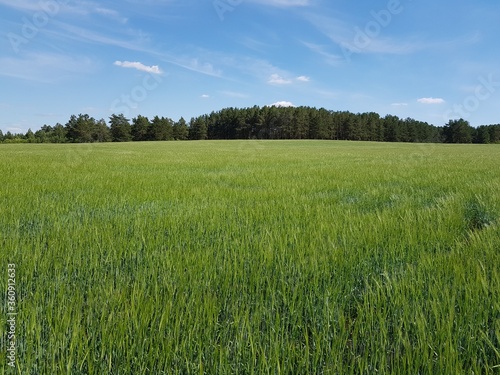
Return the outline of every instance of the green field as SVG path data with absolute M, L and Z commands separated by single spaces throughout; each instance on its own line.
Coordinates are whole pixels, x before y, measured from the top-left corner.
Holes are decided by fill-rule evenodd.
M 1 333 L 0 374 L 470 374 L 500 374 L 500 145 L 448 145 L 318 141 L 194 141 L 114 144 L 0 145 L 0 286 L 3 292 L 0 314 Z M 9 367 L 6 350 L 8 264 L 16 264 L 16 368 Z

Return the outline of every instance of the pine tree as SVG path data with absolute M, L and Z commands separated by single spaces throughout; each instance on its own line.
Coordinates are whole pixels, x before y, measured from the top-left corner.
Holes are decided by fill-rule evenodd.
M 131 130 L 131 126 L 129 120 L 125 118 L 124 114 L 117 115 L 113 114 L 110 118 L 110 125 L 111 137 L 113 142 L 128 142 L 132 140 Z

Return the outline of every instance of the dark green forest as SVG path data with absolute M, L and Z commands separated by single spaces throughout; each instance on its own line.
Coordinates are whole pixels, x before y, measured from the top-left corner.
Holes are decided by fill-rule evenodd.
M 193 118 L 188 122 L 181 117 L 177 122 L 169 118 L 155 116 L 151 119 L 140 115 L 132 119 L 128 119 L 123 115 L 112 114 L 107 123 L 104 119 L 97 120 L 87 114 L 72 115 L 66 124 L 45 125 L 35 132 L 30 129 L 26 134 L 0 133 L 0 143 L 75 143 L 186 140 L 261 139 L 309 139 L 398 142 L 445 143 L 500 143 L 500 124 L 473 127 L 464 119 L 451 120 L 443 126 L 437 126 L 409 118 L 404 119 L 391 115 L 383 117 L 373 112 L 356 114 L 345 111 L 334 111 L 309 107 L 297 107 L 255 106 L 250 108 L 226 108 L 219 111 Z

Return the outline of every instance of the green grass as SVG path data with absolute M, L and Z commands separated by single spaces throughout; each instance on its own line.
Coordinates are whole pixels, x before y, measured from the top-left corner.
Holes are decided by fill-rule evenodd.
M 496 374 L 500 372 L 500 147 L 492 145 L 424 145 L 314 141 L 207 141 L 183 142 L 76 145 L 0 145 L 0 288 L 7 291 L 7 262 L 17 265 L 17 370 L 11 371 L 5 356 L 6 305 L 2 303 L 0 314 L 2 333 L 1 374 Z

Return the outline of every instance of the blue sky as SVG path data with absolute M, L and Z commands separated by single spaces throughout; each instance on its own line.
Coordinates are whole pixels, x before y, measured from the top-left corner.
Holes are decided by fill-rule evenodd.
M 0 0 L 0 130 L 25 133 L 29 127 L 35 130 L 46 124 L 66 123 L 72 114 L 86 113 L 98 119 L 122 112 L 131 119 L 139 114 L 151 117 L 158 115 L 178 119 L 182 116 L 186 119 L 226 107 L 264 106 L 273 104 L 322 107 L 333 110 L 367 111 L 413 118 L 442 126 L 451 118 L 464 118 L 474 125 L 500 123 L 500 45 L 497 39 L 500 34 L 500 2 L 488 0 L 463 1 L 398 0 L 374 1 L 327 0 L 114 0 L 102 2 L 89 0 Z

